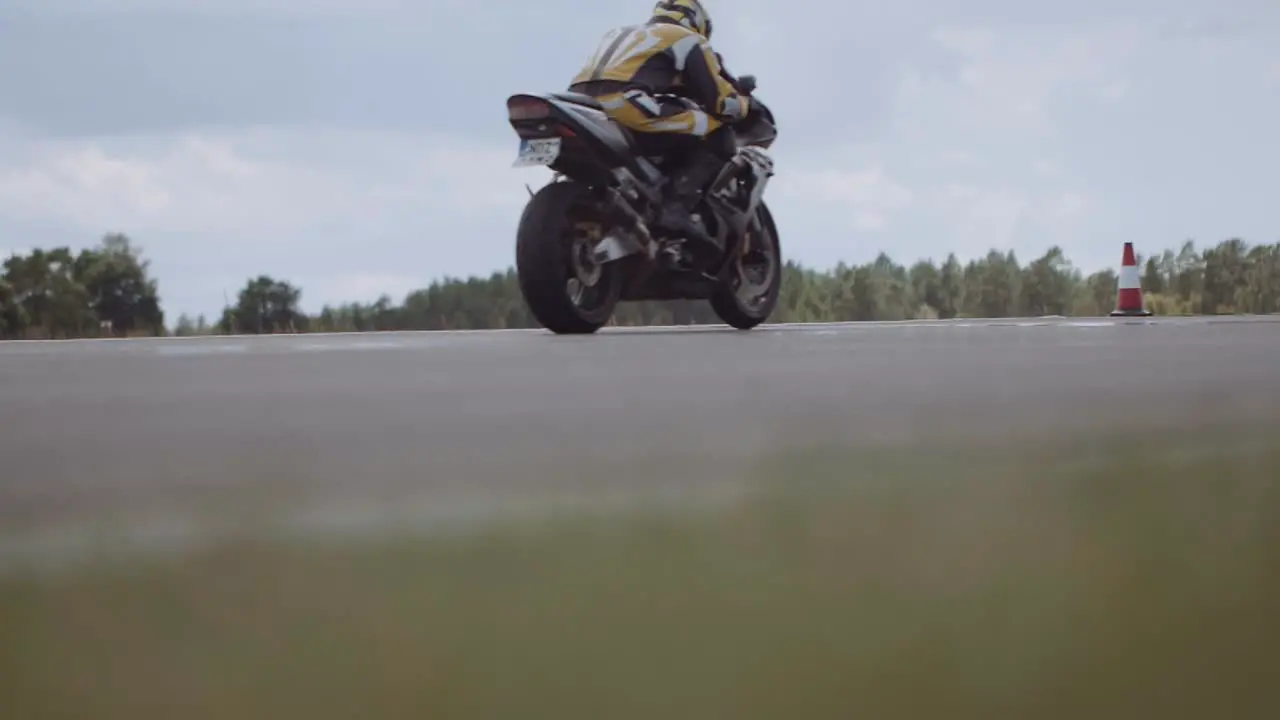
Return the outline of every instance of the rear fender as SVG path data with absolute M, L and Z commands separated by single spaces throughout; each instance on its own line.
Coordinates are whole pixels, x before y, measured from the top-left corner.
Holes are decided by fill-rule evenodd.
M 604 111 L 558 98 L 548 94 L 516 94 L 508 98 L 509 123 L 521 138 L 561 137 L 565 149 L 562 157 L 552 164 L 552 169 L 575 177 L 585 175 L 594 182 L 602 182 L 606 173 L 611 176 L 610 184 L 626 186 L 634 183 L 644 195 L 652 200 L 658 196 L 654 187 L 661 179 L 661 174 L 654 165 L 638 155 L 635 148 Z
M 643 192 L 655 201 L 659 196 L 655 186 L 662 181 L 662 173 L 653 163 L 639 155 L 639 148 L 630 141 L 619 127 L 604 111 L 557 98 L 544 96 L 575 130 L 596 143 L 596 150 L 615 172 L 625 169 L 630 178 L 637 181 Z

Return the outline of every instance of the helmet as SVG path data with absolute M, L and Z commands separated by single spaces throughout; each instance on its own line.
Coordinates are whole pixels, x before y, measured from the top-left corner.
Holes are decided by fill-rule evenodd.
M 652 20 L 673 22 L 700 34 L 709 41 L 712 34 L 712 22 L 709 15 L 699 0 L 659 0 L 654 7 Z

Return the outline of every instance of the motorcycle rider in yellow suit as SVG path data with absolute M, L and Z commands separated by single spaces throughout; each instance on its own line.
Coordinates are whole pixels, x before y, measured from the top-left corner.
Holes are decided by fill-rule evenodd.
M 669 172 L 668 196 L 656 225 L 717 248 L 716 242 L 691 215 L 705 189 L 736 150 L 729 124 L 747 117 L 750 100 L 738 92 L 732 77 L 724 70 L 719 55 L 711 49 L 712 22 L 700 0 L 658 0 L 650 19 L 644 24 L 613 29 L 605 35 L 596 51 L 567 89 L 596 98 L 615 121 L 633 131 L 647 154 L 669 157 L 687 155 L 677 174 Z M 676 93 L 682 97 L 657 99 L 654 94 Z

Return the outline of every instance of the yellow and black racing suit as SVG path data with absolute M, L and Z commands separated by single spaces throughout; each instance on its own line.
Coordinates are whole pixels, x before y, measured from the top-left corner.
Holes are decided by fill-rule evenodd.
M 672 189 L 674 204 L 667 207 L 659 224 L 714 243 L 710 236 L 692 221 L 689 214 L 700 198 L 700 192 L 732 155 L 735 147 L 727 124 L 746 118 L 750 108 L 749 99 L 739 94 L 704 36 L 676 23 L 656 17 L 648 23 L 615 29 L 605 35 L 595 53 L 572 81 L 568 90 L 595 97 L 615 121 L 637 133 L 636 137 L 651 154 L 668 155 L 674 145 L 694 140 L 680 176 L 673 179 Z M 655 94 L 677 93 L 659 100 Z
M 749 111 L 749 100 L 741 96 L 726 78 L 718 58 L 702 35 L 675 23 L 657 21 L 646 24 L 615 29 L 606 34 L 595 53 L 570 84 L 569 90 L 596 97 L 617 122 L 640 133 L 674 133 L 702 137 L 714 132 L 726 121 L 732 122 L 744 118 Z M 691 97 L 696 103 L 674 99 L 659 103 L 654 94 L 676 93 Z

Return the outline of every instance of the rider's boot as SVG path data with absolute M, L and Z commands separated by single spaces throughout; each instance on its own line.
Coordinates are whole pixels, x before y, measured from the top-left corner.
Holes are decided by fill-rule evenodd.
M 692 212 L 702 199 L 702 193 L 723 166 L 724 162 L 713 153 L 705 151 L 695 153 L 695 158 L 670 182 L 666 200 L 656 224 L 660 227 L 682 235 L 713 253 L 720 253 L 723 249 L 707 231 L 705 225 L 692 217 Z

